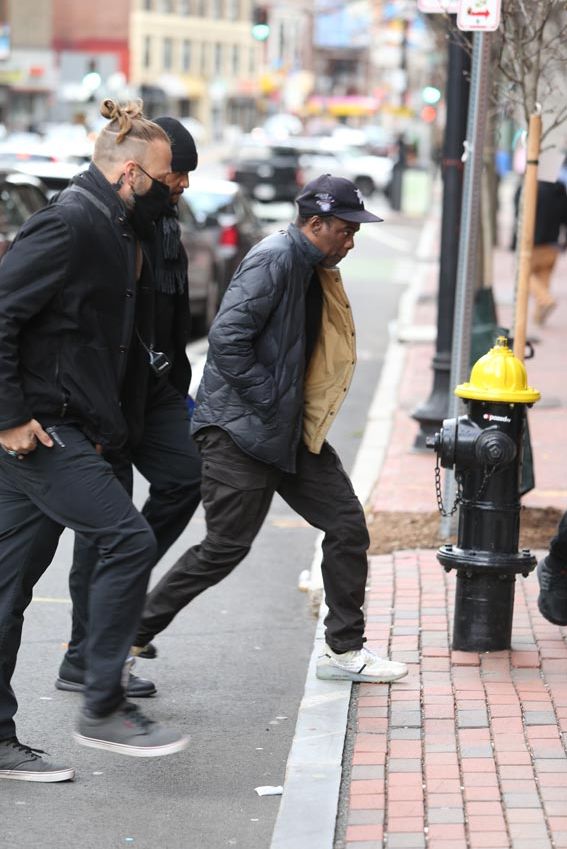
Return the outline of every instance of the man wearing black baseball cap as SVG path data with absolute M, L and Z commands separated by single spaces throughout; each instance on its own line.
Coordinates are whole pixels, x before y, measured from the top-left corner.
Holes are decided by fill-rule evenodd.
M 320 264 L 326 267 L 332 267 L 338 264 L 354 246 L 354 237 L 361 223 L 380 222 L 384 220 L 365 209 L 361 193 L 354 183 L 347 179 L 325 174 L 308 183 L 296 200 L 299 212 L 299 217 L 296 223 L 302 226 L 306 237 L 326 253 Z
M 382 222 L 383 219 L 366 210 L 363 201 L 360 190 L 350 180 L 325 174 L 308 183 L 296 200 L 300 214 L 304 217 L 317 215 L 322 216 L 333 216 L 349 222 L 361 223 Z
M 246 555 L 267 514 L 275 491 L 311 524 L 324 531 L 322 572 L 327 606 L 325 651 L 317 663 L 318 678 L 390 683 L 408 674 L 406 665 L 381 658 L 364 647 L 364 604 L 369 539 L 363 510 L 338 457 L 325 438 L 350 385 L 356 357 L 353 319 L 337 265 L 354 246 L 354 237 L 361 223 L 382 220 L 365 209 L 360 193 L 352 182 L 325 174 L 307 185 L 297 199 L 299 213 L 295 223 L 263 240 L 246 255 L 230 284 L 209 335 L 209 349 L 192 426 L 203 459 L 202 496 L 207 525 L 206 538 L 183 555 L 148 595 L 133 652 L 141 651 L 194 597 L 229 574 Z M 274 674 L 268 661 L 266 674 Z

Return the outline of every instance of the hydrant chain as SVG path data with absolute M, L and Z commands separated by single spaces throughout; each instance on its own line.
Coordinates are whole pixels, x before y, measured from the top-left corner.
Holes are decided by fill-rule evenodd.
M 454 473 L 457 484 L 457 491 L 452 509 L 448 512 L 443 503 L 441 480 L 441 471 L 439 457 L 437 454 L 435 470 L 435 485 L 437 502 L 439 513 L 444 517 L 450 517 L 454 515 L 463 500 L 462 485 L 462 475 L 458 472 Z M 484 492 L 491 477 L 497 469 L 496 465 L 495 467 L 485 468 L 482 481 L 481 482 L 475 500 L 479 500 Z
M 455 514 L 462 499 L 461 480 L 459 474 L 456 475 L 457 489 L 454 504 L 450 511 L 446 510 L 443 501 L 441 481 L 441 474 L 439 457 L 438 454 L 435 469 L 435 485 L 437 502 L 439 513 L 444 517 L 449 517 Z

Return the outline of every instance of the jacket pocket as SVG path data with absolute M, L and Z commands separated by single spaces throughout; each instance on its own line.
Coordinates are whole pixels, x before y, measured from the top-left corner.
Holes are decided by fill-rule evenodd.
M 72 361 L 61 362 L 61 388 L 67 401 L 69 415 L 78 415 L 88 425 L 90 430 L 107 443 L 117 444 L 123 441 L 126 435 L 126 426 L 121 412 L 116 365 L 110 351 L 106 348 L 82 345 L 76 347 L 68 353 Z

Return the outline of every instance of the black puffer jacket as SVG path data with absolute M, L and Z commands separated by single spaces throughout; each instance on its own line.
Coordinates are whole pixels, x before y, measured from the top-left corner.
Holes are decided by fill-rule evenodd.
M 209 350 L 193 419 L 193 431 L 212 425 L 224 428 L 243 451 L 257 459 L 289 472 L 295 471 L 295 458 L 303 424 L 303 391 L 305 364 L 305 294 L 315 266 L 324 256 L 293 224 L 287 230 L 271 235 L 252 248 L 235 273 L 209 335 Z
M 36 417 L 44 426 L 64 418 L 76 422 L 92 440 L 106 446 L 119 446 L 127 438 L 126 427 L 119 400 L 129 346 L 132 338 L 136 300 L 136 268 L 135 239 L 127 220 L 124 207 L 116 192 L 96 167 L 92 164 L 76 183 L 77 188 L 64 192 L 57 202 L 34 214 L 23 226 L 0 266 L 0 430 L 9 429 Z

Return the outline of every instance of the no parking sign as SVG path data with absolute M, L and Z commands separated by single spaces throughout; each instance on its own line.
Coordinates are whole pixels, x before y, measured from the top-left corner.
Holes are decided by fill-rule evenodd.
M 488 32 L 497 30 L 500 23 L 501 7 L 501 0 L 460 0 L 457 15 L 457 24 L 458 28 L 464 31 L 484 31 Z

